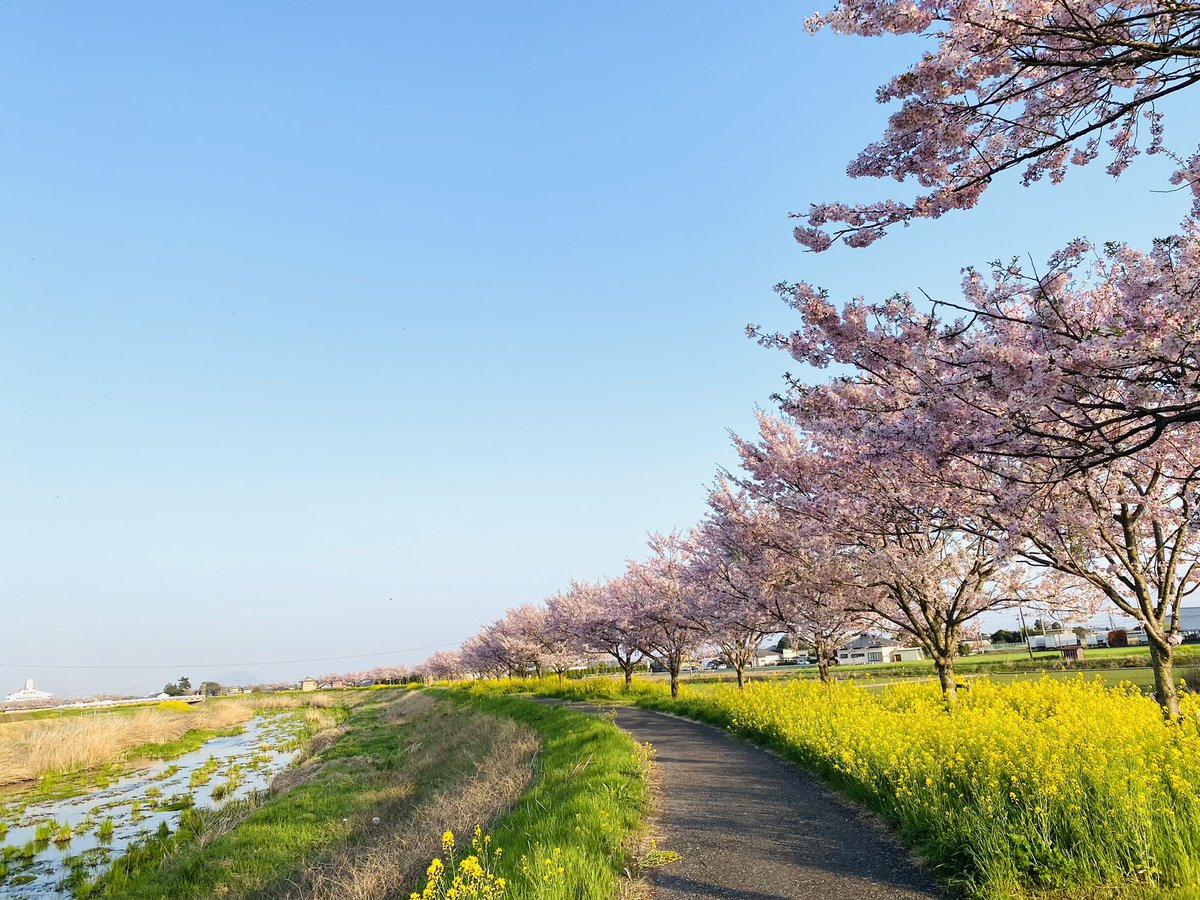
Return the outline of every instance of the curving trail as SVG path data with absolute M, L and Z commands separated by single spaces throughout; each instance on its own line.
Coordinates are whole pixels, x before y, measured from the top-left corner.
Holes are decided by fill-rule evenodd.
M 716 728 L 656 712 L 630 707 L 615 707 L 616 723 L 639 741 L 653 743 L 663 785 L 658 821 L 661 849 L 677 852 L 683 858 L 657 871 L 655 880 L 657 900 L 685 898 L 735 898 L 739 900 L 932 900 L 943 896 L 934 879 L 915 864 L 907 850 L 856 806 L 842 798 L 804 770 Z M 591 712 L 612 709 L 572 703 L 572 707 Z

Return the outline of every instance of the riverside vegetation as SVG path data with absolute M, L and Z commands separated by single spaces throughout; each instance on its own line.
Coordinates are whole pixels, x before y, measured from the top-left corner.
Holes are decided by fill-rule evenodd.
M 387 690 L 348 692 L 359 699 L 339 727 L 315 738 L 305 759 L 277 776 L 271 789 L 213 809 L 186 810 L 176 831 L 149 835 L 98 880 L 75 888 L 79 897 L 172 898 L 231 897 L 384 898 L 428 888 L 429 859 L 440 852 L 453 869 L 478 864 L 445 856 L 447 832 L 468 835 L 501 849 L 486 863 L 493 869 L 492 890 L 517 900 L 613 897 L 638 867 L 637 841 L 646 808 L 648 753 L 604 719 L 506 697 L 472 697 L 459 692 Z
M 196 709 L 177 701 L 167 701 L 152 707 L 106 711 L 84 716 L 54 717 L 0 722 L 0 786 L 18 784 L 36 779 L 53 780 L 83 772 L 109 771 L 104 768 L 136 759 L 168 758 L 195 748 L 222 730 L 241 725 L 261 710 L 302 707 L 327 707 L 333 703 L 327 695 L 299 696 L 278 696 L 210 701 Z
M 286 696 L 211 702 L 199 708 L 173 702 L 135 712 L 97 712 L 86 717 L 48 718 L 8 724 L 0 728 L 4 779 L 12 784 L 0 798 L 0 897 L 59 896 L 63 890 L 77 890 L 124 854 L 136 849 L 151 832 L 169 833 L 192 808 L 218 805 L 262 789 L 312 735 L 333 725 L 343 714 L 324 696 L 298 698 Z
M 913 683 L 868 690 L 854 684 L 805 681 L 750 683 L 743 691 L 726 684 L 682 684 L 675 699 L 663 683 L 635 679 L 630 689 L 615 680 L 494 680 L 459 685 L 461 692 L 478 697 L 527 692 L 581 701 L 628 702 L 709 722 L 769 747 L 819 773 L 843 791 L 881 813 L 954 893 L 974 898 L 1186 897 L 1200 880 L 1200 694 L 1182 694 L 1183 720 L 1165 723 L 1158 705 L 1131 685 L 1112 687 L 1082 677 L 1068 681 L 1045 678 L 996 685 L 983 678 L 973 681 L 954 709 L 947 708 L 936 683 Z

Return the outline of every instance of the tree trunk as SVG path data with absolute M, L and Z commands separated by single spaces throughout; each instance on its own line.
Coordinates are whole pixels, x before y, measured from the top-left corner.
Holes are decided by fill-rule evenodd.
M 670 689 L 672 698 L 676 698 L 678 695 L 678 685 L 679 669 L 674 667 L 670 671 Z
M 1174 662 L 1174 648 L 1168 642 L 1160 646 L 1152 639 L 1149 643 L 1150 656 L 1155 680 L 1155 698 L 1162 708 L 1165 716 L 1172 721 L 1178 721 L 1181 715 L 1179 704 L 1178 690 L 1174 680 L 1173 666 Z
M 564 674 L 561 670 L 557 672 L 559 686 L 561 687 L 563 683 L 564 678 Z
M 621 666 L 624 674 L 624 682 L 626 691 L 631 689 L 633 665 L 635 665 L 630 661 L 627 662 L 621 662 Z
M 957 702 L 957 687 L 954 674 L 953 657 L 945 659 L 935 659 L 934 663 L 938 676 L 944 699 L 947 705 L 952 706 Z
M 830 659 L 827 650 L 827 644 L 823 641 L 815 641 L 814 646 L 818 658 L 817 662 L 820 681 L 827 684 L 831 682 L 830 663 Z
M 742 691 L 745 682 L 744 677 L 744 664 L 735 666 L 738 688 Z

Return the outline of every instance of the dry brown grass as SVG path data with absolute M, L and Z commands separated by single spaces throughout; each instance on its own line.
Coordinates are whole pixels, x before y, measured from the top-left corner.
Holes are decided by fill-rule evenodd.
M 410 749 L 394 782 L 380 796 L 380 807 L 372 812 L 382 818 L 379 826 L 364 825 L 358 841 L 339 849 L 304 872 L 286 896 L 300 900 L 379 900 L 400 895 L 440 850 L 440 837 L 446 829 L 465 836 L 509 809 L 530 782 L 538 741 L 534 732 L 522 724 L 443 704 L 423 694 L 411 693 L 389 705 L 384 715 L 391 721 L 408 720 L 411 724 L 405 735 Z M 426 786 L 437 783 L 432 793 L 425 789 L 418 800 L 416 786 Z
M 78 772 L 118 761 L 131 749 L 145 744 L 173 742 L 192 729 L 220 729 L 246 722 L 258 709 L 296 707 L 316 699 L 319 705 L 329 705 L 330 699 L 316 694 L 312 698 L 284 697 L 252 698 L 212 701 L 184 711 L 171 708 L 148 707 L 132 713 L 106 712 L 82 716 L 0 723 L 0 785 L 18 784 L 51 773 Z

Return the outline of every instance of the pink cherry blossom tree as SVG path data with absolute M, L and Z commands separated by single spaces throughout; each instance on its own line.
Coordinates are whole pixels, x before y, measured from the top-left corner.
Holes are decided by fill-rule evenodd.
M 690 563 L 687 570 L 691 588 L 685 612 L 705 641 L 717 650 L 719 658 L 734 670 L 739 690 L 745 686 L 745 670 L 752 664 L 762 639 L 775 630 L 775 621 L 770 616 L 758 565 L 758 548 L 739 543 L 731 523 L 711 516 L 689 538 Z
M 856 301 L 839 312 L 815 292 L 798 305 L 805 323 L 797 333 L 770 341 L 808 362 L 849 364 L 853 373 L 817 387 L 796 386 L 786 404 L 806 421 L 853 418 L 857 443 L 877 458 L 924 457 L 927 476 L 953 497 L 956 513 L 1009 554 L 1073 580 L 1137 620 L 1146 631 L 1160 701 L 1169 717 L 1179 714 L 1172 670 L 1180 604 L 1196 589 L 1198 545 L 1193 519 L 1197 501 L 1197 386 L 1194 347 L 1200 281 L 1195 234 L 1143 254 L 1117 247 L 1092 265 L 1090 277 L 1078 274 L 1083 248 L 1076 246 L 1053 261 L 1048 275 L 1034 279 L 1012 269 L 995 272 L 989 280 L 968 271 L 956 319 L 920 312 L 900 297 L 875 306 Z
M 641 642 L 638 627 L 625 600 L 626 594 L 619 583 L 609 582 L 598 584 L 574 580 L 568 589 L 549 598 L 547 605 L 551 617 L 573 640 L 575 649 L 584 655 L 605 655 L 614 659 L 623 672 L 626 689 L 631 686 L 633 672 L 645 656 L 639 648 Z
M 899 103 L 882 138 L 864 149 L 847 169 L 849 175 L 917 182 L 923 191 L 912 201 L 892 200 L 867 204 L 813 203 L 795 238 L 817 252 L 839 239 L 852 246 L 865 246 L 882 236 L 889 227 L 973 207 L 996 176 L 1015 169 L 1025 185 L 1045 178 L 1060 183 L 1069 168 L 1105 158 L 1110 175 L 1121 175 L 1143 148 L 1150 154 L 1166 152 L 1162 101 L 1200 82 L 1200 5 L 1159 0 L 1110 0 L 1101 4 L 1079 0 L 1011 0 L 1005 3 L 949 3 L 938 0 L 840 0 L 830 11 L 809 18 L 809 31 L 828 29 L 853 36 L 922 35 L 932 44 L 909 69 L 896 75 L 876 92 L 878 103 Z M 1200 153 L 1170 154 L 1178 163 L 1171 182 L 1192 188 L 1200 215 Z
M 713 579 L 730 595 L 732 609 L 740 611 L 744 626 L 763 634 L 782 632 L 816 654 L 821 681 L 831 681 L 830 664 L 838 648 L 876 621 L 851 601 L 865 591 L 827 535 L 810 533 L 807 523 L 788 523 L 772 503 L 754 501 L 746 491 L 738 491 L 722 476 L 709 498 L 711 513 L 704 527 L 706 542 L 714 548 L 701 556 Z
M 1035 274 L 1015 262 L 994 264 L 991 273 L 965 270 L 961 298 L 937 300 L 932 311 L 920 309 L 904 294 L 873 304 L 857 298 L 837 308 L 825 292 L 804 282 L 777 288 L 802 318 L 801 328 L 788 334 L 750 330 L 765 346 L 780 348 L 805 364 L 851 366 L 855 374 L 837 379 L 829 390 L 793 381 L 784 407 L 797 414 L 833 401 L 825 395 L 835 388 L 851 402 L 851 386 L 874 409 L 890 410 L 877 429 L 889 430 L 888 441 L 937 433 L 939 452 L 985 461 L 990 458 L 1036 457 L 1058 463 L 1047 472 L 1050 479 L 1148 447 L 1174 426 L 1200 421 L 1200 357 L 1195 336 L 1200 333 L 1200 227 L 1192 222 L 1182 235 L 1158 241 L 1149 253 L 1113 244 L 1100 253 L 1084 240 L 1070 243 Z
M 761 414 L 759 442 L 736 441 L 748 476 L 741 485 L 761 502 L 770 502 L 798 532 L 828 538 L 846 572 L 849 609 L 872 616 L 916 640 L 933 661 L 945 698 L 951 705 L 956 699 L 955 665 L 962 628 L 983 612 L 1013 603 L 1004 581 L 1004 564 L 996 552 L 997 544 L 967 529 L 953 512 L 956 495 L 928 476 L 926 460 L 916 454 L 898 454 L 882 459 L 862 453 L 861 437 L 845 417 L 838 418 L 829 408 L 808 424 L 820 432 L 802 431 L 781 420 Z
M 548 598 L 546 607 L 538 610 L 540 623 L 537 629 L 536 637 L 539 648 L 538 654 L 541 668 L 554 673 L 561 685 L 567 671 L 585 661 L 586 653 L 575 636 L 568 621 L 556 614 L 555 600 L 561 593 Z
M 428 684 L 443 680 L 452 680 L 465 676 L 467 672 L 463 665 L 461 654 L 458 650 L 440 651 L 433 654 L 417 666 L 413 671 Z
M 524 677 L 532 673 L 540 678 L 545 668 L 543 634 L 546 618 L 546 610 L 533 604 L 525 604 L 508 610 L 501 618 L 482 629 L 470 645 L 470 657 L 482 666 L 484 671 L 492 671 L 502 667 L 508 675 Z
M 687 571 L 690 554 L 687 539 L 676 531 L 665 535 L 651 535 L 649 543 L 652 555 L 644 562 L 631 562 L 625 576 L 614 585 L 636 626 L 640 651 L 668 671 L 672 698 L 677 696 L 679 676 L 684 664 L 702 643 L 702 635 L 689 611 L 693 604 L 695 587 Z
M 466 670 L 482 677 L 496 678 L 513 675 L 512 659 L 497 635 L 493 630 L 493 626 L 487 626 L 463 642 L 460 649 L 461 663 Z

